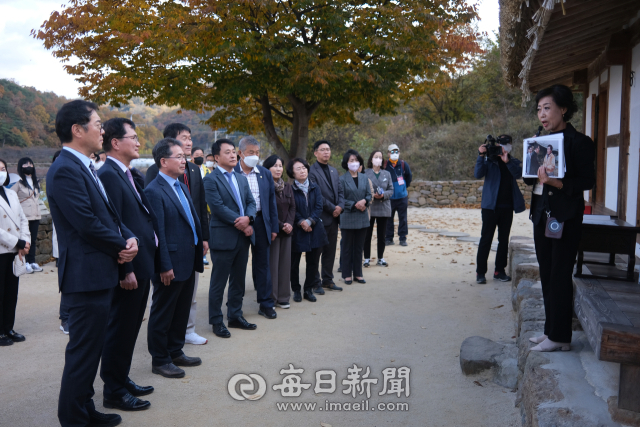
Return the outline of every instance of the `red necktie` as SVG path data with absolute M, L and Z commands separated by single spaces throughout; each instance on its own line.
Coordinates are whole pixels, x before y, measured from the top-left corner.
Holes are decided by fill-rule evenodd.
M 190 194 L 190 186 L 188 180 L 188 176 L 185 168 L 184 177 L 184 182 L 185 184 L 188 188 Z

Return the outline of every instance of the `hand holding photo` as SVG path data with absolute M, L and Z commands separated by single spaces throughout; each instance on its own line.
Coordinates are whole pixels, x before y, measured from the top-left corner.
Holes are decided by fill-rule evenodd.
M 563 133 L 525 139 L 523 145 L 523 177 L 528 178 L 538 178 L 538 169 L 543 166 L 548 176 L 554 178 L 564 178 L 564 164 Z

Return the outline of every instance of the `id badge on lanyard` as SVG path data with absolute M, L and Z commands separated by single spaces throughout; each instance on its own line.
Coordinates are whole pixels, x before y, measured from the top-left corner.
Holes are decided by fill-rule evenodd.
M 403 176 L 399 176 L 398 175 L 397 180 L 398 185 L 403 186 L 405 185 L 405 182 Z

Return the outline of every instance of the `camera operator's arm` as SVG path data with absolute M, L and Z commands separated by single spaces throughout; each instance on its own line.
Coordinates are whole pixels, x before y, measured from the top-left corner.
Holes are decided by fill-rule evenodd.
M 485 176 L 487 171 L 486 151 L 486 147 L 487 146 L 483 145 L 478 148 L 479 153 L 474 170 L 474 177 L 479 180 Z
M 508 169 L 512 175 L 515 179 L 520 179 L 522 176 L 522 162 L 518 159 L 514 157 L 510 157 L 507 153 L 508 159 L 509 161 L 505 163 Z

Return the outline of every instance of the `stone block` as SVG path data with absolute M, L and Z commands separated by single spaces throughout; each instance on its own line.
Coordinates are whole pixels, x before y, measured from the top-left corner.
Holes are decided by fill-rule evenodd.
M 483 186 L 479 186 L 477 189 L 477 192 L 482 192 L 483 190 Z
M 429 203 L 436 204 L 438 203 L 438 200 L 434 198 L 429 198 L 428 201 Z
M 418 204 L 421 206 L 425 205 L 427 203 L 427 199 L 424 197 L 420 197 L 418 200 Z
M 51 254 L 52 252 L 52 244 L 51 240 L 42 240 L 37 242 L 37 251 L 41 254 Z
M 447 205 L 451 203 L 448 199 L 442 199 L 444 200 L 439 200 L 438 204 L 441 205 Z
M 539 264 L 536 262 L 532 262 L 530 263 L 524 263 L 518 264 L 515 268 L 514 274 L 512 277 L 512 288 L 515 288 L 519 282 L 523 279 L 528 279 L 532 281 L 540 281 L 539 268 Z
M 42 265 L 46 263 L 51 257 L 51 254 L 47 254 L 43 255 L 36 255 L 35 258 L 37 264 Z
M 474 375 L 482 373 L 484 371 L 495 367 L 497 362 L 494 358 L 503 353 L 504 345 L 495 342 L 486 338 L 477 336 L 473 336 L 465 339 L 461 346 L 459 359 L 462 372 L 466 375 Z
M 408 199 L 408 202 L 412 204 L 418 204 L 418 200 L 419 199 L 415 198 L 412 197 Z
M 475 203 L 477 199 L 475 196 L 469 196 L 467 197 L 466 198 L 466 202 L 471 203 Z
M 46 239 L 48 234 L 46 230 L 39 229 L 37 236 L 38 241 L 39 240 Z

